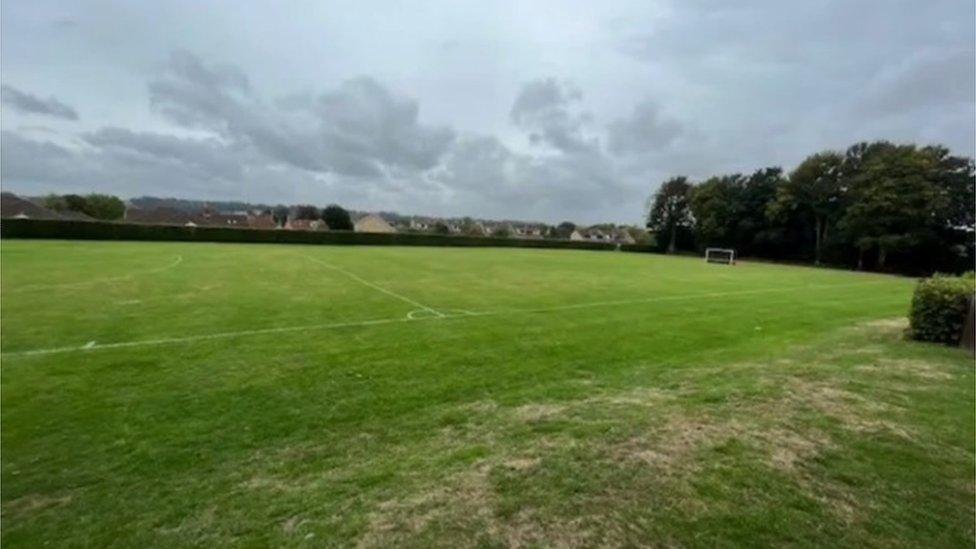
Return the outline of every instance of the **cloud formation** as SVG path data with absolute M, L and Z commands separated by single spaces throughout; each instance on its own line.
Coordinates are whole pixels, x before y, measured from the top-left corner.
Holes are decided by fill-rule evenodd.
M 3 103 L 23 113 L 42 115 L 69 120 L 78 120 L 79 116 L 73 108 L 61 102 L 52 96 L 47 99 L 43 99 L 31 94 L 17 89 L 9 85 L 1 85 L 0 90 L 0 97 Z
M 608 147 L 614 154 L 641 153 L 661 149 L 669 146 L 682 134 L 683 130 L 681 124 L 674 120 L 663 117 L 657 105 L 652 100 L 645 100 L 635 106 L 632 112 L 628 117 L 617 119 L 608 126 Z
M 545 144 L 565 153 L 576 153 L 597 147 L 598 142 L 586 139 L 583 134 L 584 126 L 589 118 L 587 114 L 574 111 L 574 105 L 582 99 L 582 92 L 571 83 L 558 81 L 550 77 L 525 83 L 521 88 L 515 100 L 510 113 L 511 120 L 519 127 L 529 132 L 529 138 L 532 143 Z
M 871 139 L 947 144 L 955 153 L 972 155 L 976 145 L 975 5 L 970 0 L 931 0 L 922 10 L 908 0 L 827 1 L 796 4 L 762 0 L 729 3 L 716 0 L 627 0 L 558 4 L 558 24 L 548 24 L 557 8 L 543 0 L 505 11 L 490 3 L 464 4 L 434 0 L 428 12 L 381 9 L 371 3 L 352 4 L 339 11 L 310 0 L 289 5 L 302 17 L 286 18 L 260 4 L 230 12 L 214 2 L 143 4 L 105 18 L 98 8 L 40 0 L 5 5 L 2 26 L 3 103 L 0 179 L 7 190 L 31 193 L 71 190 L 284 202 L 340 203 L 358 209 L 525 219 L 640 222 L 645 198 L 667 177 L 682 174 L 696 178 L 775 165 L 791 168 L 809 153 Z M 53 97 L 67 92 L 84 116 Z

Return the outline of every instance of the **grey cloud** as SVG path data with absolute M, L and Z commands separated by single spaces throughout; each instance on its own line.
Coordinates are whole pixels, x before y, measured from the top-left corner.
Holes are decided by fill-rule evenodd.
M 676 121 L 663 117 L 657 105 L 649 100 L 645 100 L 635 106 L 629 117 L 616 120 L 608 125 L 608 149 L 615 154 L 640 153 L 646 153 L 669 146 L 683 131 L 682 125 Z
M 318 100 L 318 113 L 327 148 L 364 160 L 373 159 L 391 166 L 421 170 L 433 167 L 454 138 L 454 132 L 449 128 L 424 126 L 418 123 L 419 106 L 416 100 L 396 96 L 372 78 L 360 77 L 343 83 L 337 90 L 322 94 Z
M 240 155 L 215 139 L 182 138 L 170 135 L 150 132 L 135 132 L 121 128 L 107 127 L 86 135 L 84 139 L 88 144 L 101 148 L 104 153 L 113 155 L 123 162 L 147 162 L 173 164 L 180 164 L 186 169 L 196 170 L 202 175 L 234 181 L 242 179 L 242 169 Z
M 583 127 L 588 120 L 588 115 L 574 111 L 572 106 L 582 98 L 582 93 L 574 86 L 568 83 L 562 83 L 553 78 L 548 78 L 529 82 L 523 85 L 516 98 L 510 113 L 511 120 L 519 127 L 529 132 L 530 140 L 535 143 L 545 143 L 561 151 L 573 153 L 591 149 L 598 145 L 595 141 L 584 136 Z
M 34 192 L 90 192 L 94 190 L 128 196 L 150 193 L 172 196 L 243 199 L 251 197 L 243 193 L 253 188 L 253 183 L 243 169 L 235 175 L 232 168 L 215 166 L 200 156 L 216 155 L 215 163 L 236 163 L 247 168 L 259 166 L 245 152 L 232 149 L 219 151 L 212 144 L 209 152 L 190 152 L 191 142 L 180 145 L 165 136 L 141 134 L 113 129 L 84 136 L 84 146 L 70 148 L 47 140 L 31 139 L 14 132 L 3 131 L 0 174 L 6 188 L 15 191 L 28 187 Z M 282 195 L 300 178 L 293 172 L 283 173 L 277 181 L 262 171 L 260 198 L 267 199 L 277 194 Z
M 63 103 L 52 96 L 46 99 L 41 98 L 8 85 L 2 85 L 0 89 L 0 97 L 3 103 L 21 112 L 48 116 L 70 120 L 78 120 L 79 116 L 73 108 Z
M 344 82 L 337 89 L 323 93 L 313 101 L 309 97 L 293 96 L 270 105 L 249 93 L 248 80 L 241 72 L 231 67 L 209 66 L 191 54 L 183 52 L 172 58 L 167 75 L 152 82 L 149 87 L 151 103 L 156 110 L 174 122 L 189 128 L 210 130 L 229 141 L 253 148 L 277 162 L 312 172 L 333 172 L 344 176 L 379 177 L 392 170 L 422 170 L 433 167 L 454 138 L 450 128 L 428 127 L 419 122 L 419 107 L 415 100 L 396 96 L 372 78 L 362 77 Z
M 621 186 L 610 162 L 598 152 L 588 152 L 540 157 L 514 152 L 496 138 L 489 136 L 463 136 L 456 144 L 446 158 L 442 167 L 433 173 L 432 177 L 443 184 L 458 203 L 476 205 L 476 209 L 467 213 L 474 215 L 491 215 L 502 218 L 520 217 L 530 219 L 555 220 L 566 217 L 566 211 L 588 211 L 597 219 L 601 212 L 612 211 L 635 196 L 628 188 Z
M 875 114 L 901 114 L 908 110 L 930 107 L 972 104 L 976 95 L 976 53 L 972 49 L 952 51 L 924 51 L 907 58 L 903 62 L 884 71 L 874 79 L 859 98 L 858 107 L 867 112 Z

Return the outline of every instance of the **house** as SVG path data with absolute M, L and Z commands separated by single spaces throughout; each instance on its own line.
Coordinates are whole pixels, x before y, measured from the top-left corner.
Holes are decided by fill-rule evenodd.
M 380 233 L 395 233 L 396 229 L 378 215 L 370 214 L 358 219 L 354 224 L 354 230 L 357 232 Z
M 224 213 L 216 212 L 206 207 L 202 212 L 193 216 L 191 222 L 197 226 L 226 227 L 244 228 L 248 227 L 248 220 L 246 214 L 238 213 Z
M 601 242 L 609 240 L 609 236 L 605 233 L 599 229 L 594 229 L 586 231 L 585 236 L 587 240 Z
M 277 228 L 277 224 L 271 214 L 267 213 L 253 213 L 247 215 L 247 227 L 255 229 L 273 229 Z
M 422 218 L 414 217 L 410 219 L 408 227 L 409 229 L 417 231 L 427 231 L 432 228 L 433 224 L 430 220 Z
M 630 245 L 636 243 L 636 241 L 626 229 L 619 230 L 615 239 L 617 243 L 622 244 Z
M 0 193 L 0 217 L 5 218 L 30 219 L 64 219 L 65 217 L 57 212 L 41 206 L 8 192 Z
M 285 229 L 291 230 L 312 231 L 327 230 L 328 228 L 327 224 L 322 220 L 296 219 L 289 219 L 284 226 Z
M 579 230 L 574 229 L 571 234 L 570 233 L 569 239 L 573 241 L 582 241 L 587 240 Z
M 245 228 L 250 227 L 248 215 L 236 213 L 220 213 L 206 208 L 201 212 L 195 213 L 168 207 L 145 209 L 130 207 L 125 211 L 124 222 L 157 225 L 180 225 L 192 227 L 202 226 L 207 227 L 222 227 Z

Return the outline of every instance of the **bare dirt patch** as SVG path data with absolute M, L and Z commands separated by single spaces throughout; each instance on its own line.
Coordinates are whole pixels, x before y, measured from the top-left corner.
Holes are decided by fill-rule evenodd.
M 539 514 L 530 509 L 519 510 L 514 516 L 500 517 L 497 512 L 498 497 L 491 484 L 489 476 L 494 466 L 483 463 L 473 469 L 457 474 L 431 487 L 428 491 L 406 499 L 389 500 L 378 505 L 371 514 L 366 532 L 359 539 L 356 547 L 365 548 L 398 546 L 413 540 L 423 542 L 425 529 L 436 527 L 438 532 L 453 531 L 456 544 L 462 546 L 483 544 L 486 537 L 496 544 L 513 548 L 543 546 L 568 548 L 592 546 L 599 543 L 595 533 L 584 527 L 584 518 L 578 517 L 572 520 L 561 520 Z
M 921 360 L 907 359 L 881 359 L 869 364 L 856 367 L 858 371 L 883 374 L 890 373 L 906 374 L 923 379 L 930 380 L 949 380 L 955 377 L 952 373 L 948 372 L 939 364 Z
M 894 332 L 906 329 L 909 323 L 907 317 L 890 317 L 892 318 L 879 319 L 863 322 L 858 326 L 876 329 L 887 332 Z

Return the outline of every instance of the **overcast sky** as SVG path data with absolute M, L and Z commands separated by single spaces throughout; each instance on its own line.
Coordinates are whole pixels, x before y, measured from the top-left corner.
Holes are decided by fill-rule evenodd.
M 4 190 L 27 193 L 103 191 L 127 197 L 149 195 L 278 203 L 338 203 L 354 209 L 535 220 L 640 223 L 646 198 L 665 178 L 681 174 L 697 178 L 776 165 L 790 169 L 807 154 L 871 139 L 945 144 L 958 154 L 973 156 L 976 145 L 976 17 L 973 0 L 710 1 L 706 0 L 561 1 L 275 2 L 142 2 L 3 0 L 0 22 L 2 101 L 0 173 Z

